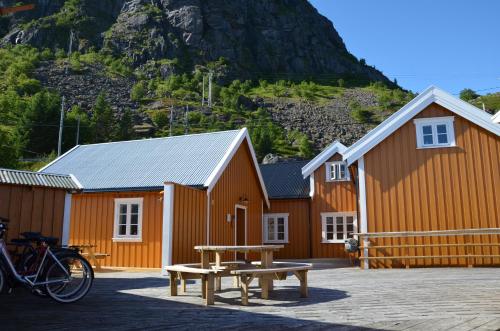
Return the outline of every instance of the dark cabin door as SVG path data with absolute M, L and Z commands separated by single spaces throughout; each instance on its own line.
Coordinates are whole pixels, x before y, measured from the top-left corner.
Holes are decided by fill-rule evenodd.
M 246 245 L 246 209 L 237 207 L 236 210 L 236 245 L 238 246 L 242 246 Z M 245 258 L 245 254 L 243 253 L 237 253 L 236 258 L 238 260 L 244 260 Z

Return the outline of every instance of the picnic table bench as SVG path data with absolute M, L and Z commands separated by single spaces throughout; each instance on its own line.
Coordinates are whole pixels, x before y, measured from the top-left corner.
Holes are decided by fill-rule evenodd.
M 97 245 L 87 244 L 82 244 L 80 245 L 73 245 L 69 247 L 74 248 L 76 248 L 80 250 L 82 256 L 86 257 L 92 263 L 95 265 L 96 271 L 101 271 L 100 259 L 101 260 L 111 255 L 107 253 L 96 253 L 93 248 L 97 247 Z
M 220 278 L 229 276 L 236 277 L 238 280 L 234 287 L 240 287 L 242 304 L 247 306 L 249 287 L 250 283 L 255 279 L 259 279 L 259 284 L 262 289 L 261 296 L 264 300 L 269 298 L 269 293 L 273 288 L 273 279 L 282 280 L 287 279 L 288 273 L 292 273 L 300 280 L 300 291 L 301 297 L 307 297 L 307 271 L 312 268 L 310 264 L 303 263 L 281 262 L 273 262 L 272 257 L 272 252 L 283 246 L 276 245 L 269 245 L 265 246 L 200 246 L 194 247 L 202 252 L 202 263 L 182 264 L 168 266 L 164 269 L 169 272 L 170 278 L 170 296 L 178 296 L 178 286 L 177 281 L 180 280 L 183 293 L 186 289 L 186 280 L 191 279 L 201 279 L 202 283 L 202 296 L 205 300 L 206 305 L 214 305 L 214 292 L 220 289 Z M 237 261 L 221 262 L 221 253 L 227 251 L 240 252 L 247 252 L 252 250 L 261 251 L 261 261 L 252 262 L 242 261 Z M 209 257 L 208 252 L 216 252 L 216 259 L 215 263 L 209 261 Z

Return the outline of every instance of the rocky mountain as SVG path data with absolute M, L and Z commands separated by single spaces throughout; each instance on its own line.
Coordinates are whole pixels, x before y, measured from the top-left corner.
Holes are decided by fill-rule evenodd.
M 331 22 L 323 16 L 306 0 L 120 0 L 37 0 L 35 11 L 21 13 L 2 19 L 0 23 L 3 44 L 25 43 L 39 47 L 68 49 L 71 30 L 74 37 L 73 48 L 83 53 L 91 48 L 104 49 L 118 57 L 127 57 L 135 67 L 152 60 L 169 59 L 178 59 L 177 66 L 184 70 L 191 70 L 197 65 L 205 65 L 223 57 L 229 64 L 229 77 L 241 79 L 252 78 L 284 78 L 299 79 L 304 78 L 329 79 L 348 76 L 367 81 L 381 81 L 387 84 L 392 84 L 381 72 L 361 62 L 348 52 L 344 43 Z M 0 6 L 15 4 L 18 0 L 0 0 Z

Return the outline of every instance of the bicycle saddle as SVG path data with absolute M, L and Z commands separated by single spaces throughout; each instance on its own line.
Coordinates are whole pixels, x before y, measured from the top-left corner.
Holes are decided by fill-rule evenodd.
M 41 237 L 41 233 L 39 232 L 23 232 L 19 234 L 26 239 L 30 241 L 37 240 L 38 240 L 39 237 Z
M 57 245 L 59 239 L 55 237 L 50 237 L 40 236 L 38 239 L 39 241 L 44 242 L 48 245 L 51 246 Z

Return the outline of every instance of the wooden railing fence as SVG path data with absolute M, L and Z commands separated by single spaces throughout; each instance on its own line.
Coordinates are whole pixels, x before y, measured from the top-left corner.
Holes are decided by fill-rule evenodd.
M 415 231 L 393 232 L 355 233 L 359 238 L 361 244 L 360 249 L 361 253 L 359 258 L 366 267 L 371 260 L 382 260 L 437 259 L 465 258 L 468 267 L 473 267 L 475 258 L 500 258 L 500 254 L 488 254 L 476 253 L 474 247 L 500 247 L 500 237 L 496 242 L 477 242 L 477 240 L 473 240 L 473 236 L 496 235 L 500 235 L 500 228 L 478 228 L 476 229 L 444 230 L 434 231 Z M 427 255 L 416 255 L 410 254 L 410 249 L 433 248 L 450 248 L 453 247 L 465 247 L 465 254 L 451 254 L 437 255 L 433 254 Z M 427 237 L 446 237 L 448 236 L 463 237 L 463 243 L 438 243 L 408 244 L 408 238 L 422 238 L 420 241 Z M 399 242 L 405 239 L 406 244 L 374 245 L 369 240 L 377 238 L 399 238 Z M 402 254 L 385 256 L 370 256 L 370 250 L 385 250 L 388 249 L 393 250 L 397 249 L 405 253 Z M 405 263 L 406 268 L 409 268 L 410 263 Z

